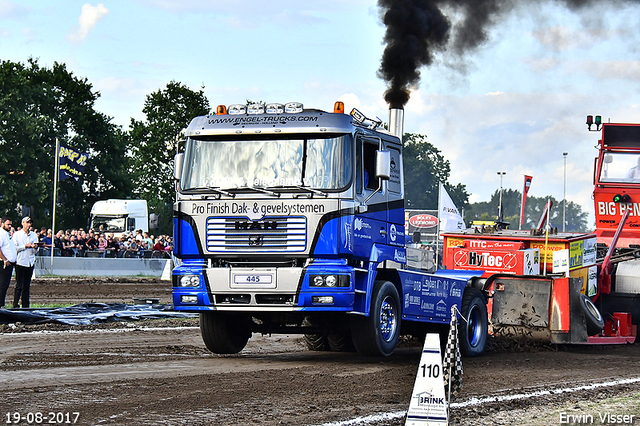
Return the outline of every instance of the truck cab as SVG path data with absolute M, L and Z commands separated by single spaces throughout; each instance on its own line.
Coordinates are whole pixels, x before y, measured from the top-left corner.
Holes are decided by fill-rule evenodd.
M 201 334 L 208 348 L 217 353 L 240 352 L 252 333 L 302 333 L 311 349 L 354 347 L 364 355 L 391 355 L 403 328 L 407 329 L 412 321 L 448 324 L 454 304 L 459 310 L 471 273 L 434 277 L 421 268 L 430 263 L 414 249 L 405 247 L 404 187 L 401 138 L 380 128 L 380 121 L 368 119 L 356 111 L 345 115 L 343 103 L 337 102 L 332 112 L 304 108 L 300 103 L 219 106 L 215 115 L 194 118 L 186 130 L 185 152 L 176 156 L 177 201 L 174 206 L 174 253 L 183 263 L 173 271 L 173 300 L 175 309 L 200 313 Z M 486 311 L 477 315 L 481 322 L 474 349 L 480 353 L 486 340 Z
M 113 199 L 97 201 L 91 208 L 89 228 L 102 233 L 113 233 L 115 237 L 121 237 L 125 231 L 130 231 L 141 230 L 146 233 L 149 229 L 149 218 L 147 204 L 146 200 Z
M 598 242 L 609 246 L 625 211 L 630 209 L 630 214 L 621 232 L 617 246 L 623 248 L 627 248 L 631 245 L 640 243 L 640 125 L 636 124 L 602 123 L 602 137 L 598 142 L 598 156 L 595 161 L 594 172 L 594 198 L 596 221 L 596 231 Z

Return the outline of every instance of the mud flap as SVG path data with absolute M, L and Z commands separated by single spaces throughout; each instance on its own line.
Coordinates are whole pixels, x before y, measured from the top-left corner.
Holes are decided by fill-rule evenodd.
M 494 288 L 493 304 L 491 312 L 491 322 L 494 334 L 510 338 L 523 338 L 549 342 L 549 312 L 551 289 L 551 279 L 541 278 L 508 276 L 495 279 Z
M 511 337 L 521 337 L 555 343 L 583 343 L 588 341 L 586 324 L 580 301 L 582 278 L 557 278 L 513 276 L 503 276 L 495 279 L 491 323 L 496 334 Z
M 495 290 L 493 303 L 492 320 L 493 324 L 510 325 L 518 325 L 536 327 L 547 327 L 549 323 L 549 304 L 551 289 L 551 280 L 545 279 L 515 279 L 500 279 L 495 281 Z

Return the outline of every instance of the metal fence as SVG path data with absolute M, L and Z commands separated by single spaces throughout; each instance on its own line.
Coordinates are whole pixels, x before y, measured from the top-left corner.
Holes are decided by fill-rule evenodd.
M 105 252 L 105 256 L 73 256 L 69 257 L 61 256 L 36 256 L 33 273 L 37 276 L 151 276 L 160 277 L 164 280 L 170 280 L 172 267 L 175 260 L 171 258 L 137 257 L 107 257 Z
M 54 257 L 80 257 L 103 258 L 150 258 L 169 259 L 172 257 L 171 252 L 155 250 L 126 250 L 104 249 L 97 249 L 93 250 L 85 249 L 63 249 L 62 251 L 58 248 L 54 248 Z M 46 257 L 51 257 L 51 248 L 40 247 L 36 255 Z

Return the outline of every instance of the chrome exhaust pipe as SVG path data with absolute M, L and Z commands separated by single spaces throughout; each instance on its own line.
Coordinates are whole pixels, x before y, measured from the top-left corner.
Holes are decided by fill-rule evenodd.
M 389 131 L 394 135 L 398 137 L 401 141 L 404 133 L 404 110 L 401 108 L 389 108 Z

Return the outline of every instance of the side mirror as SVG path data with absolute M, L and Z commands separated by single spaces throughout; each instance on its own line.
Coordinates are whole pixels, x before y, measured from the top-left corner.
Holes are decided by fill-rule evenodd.
M 179 181 L 181 177 L 182 173 L 184 157 L 184 153 L 179 153 L 174 156 L 174 180 L 175 180 Z
M 376 177 L 385 180 L 390 180 L 390 173 L 391 157 L 389 151 L 384 151 L 376 150 Z
M 381 180 L 379 185 L 377 189 L 366 198 L 363 203 L 365 208 L 369 200 L 376 194 L 383 190 L 384 183 L 382 181 L 390 179 L 391 157 L 389 151 L 377 150 L 376 153 L 376 178 Z M 366 212 L 366 210 L 362 211 L 361 212 L 360 207 L 358 211 L 360 213 Z

